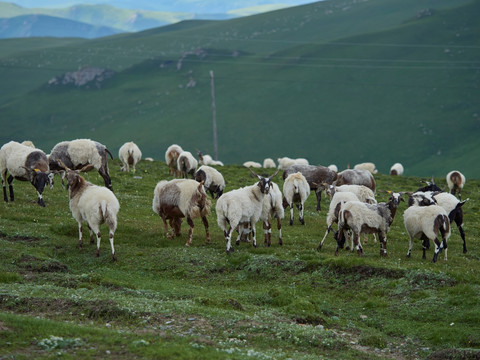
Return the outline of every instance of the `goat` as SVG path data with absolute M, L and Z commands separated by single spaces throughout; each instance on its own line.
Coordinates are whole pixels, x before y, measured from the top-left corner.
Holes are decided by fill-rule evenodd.
M 304 218 L 304 204 L 308 197 L 310 193 L 310 187 L 305 177 L 301 172 L 299 172 L 288 175 L 286 179 L 283 186 L 283 190 L 285 202 L 285 207 L 290 205 L 290 225 L 293 225 L 293 207 L 294 203 L 300 204 L 296 206 L 299 208 L 299 220 L 302 225 L 306 224 L 305 223 Z
M 6 186 L 8 181 L 9 189 L 10 201 L 14 202 L 14 194 L 12 182 L 15 179 L 22 181 L 29 181 L 35 188 L 37 192 L 38 198 L 37 202 L 40 206 L 45 207 L 45 203 L 43 199 L 42 194 L 47 184 L 53 187 L 53 178 L 54 174 L 50 172 L 49 166 L 46 154 L 41 150 L 24 145 L 14 141 L 8 143 L 3 145 L 0 150 L 0 170 L 2 181 L 4 201 L 8 202 Z M 7 180 L 7 172 L 10 174 Z
M 141 160 L 142 154 L 138 146 L 133 142 L 128 142 L 120 147 L 119 152 L 119 158 L 124 166 L 120 170 L 130 172 L 130 166 L 132 167 L 132 171 L 135 172 L 135 167 L 137 163 Z

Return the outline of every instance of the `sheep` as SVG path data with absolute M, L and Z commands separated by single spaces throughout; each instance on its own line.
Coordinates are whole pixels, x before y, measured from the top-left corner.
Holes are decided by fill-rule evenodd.
M 402 164 L 400 163 L 396 163 L 391 166 L 389 174 L 392 176 L 402 176 L 404 172 L 404 168 Z
M 107 153 L 113 159 L 112 155 L 105 145 L 89 139 L 78 139 L 70 141 L 64 141 L 59 143 L 54 146 L 51 152 L 48 156 L 50 170 L 62 172 L 62 187 L 65 174 L 64 169 L 59 164 L 60 160 L 67 168 L 74 170 L 85 168 L 88 169 L 84 166 L 92 163 L 93 167 L 88 167 L 89 171 L 94 168 L 97 170 L 104 180 L 105 186 L 113 192 L 113 189 L 109 175 Z
M 448 215 L 449 221 L 456 224 L 463 242 L 463 253 L 467 252 L 465 233 L 463 229 L 463 206 L 469 199 L 461 201 L 451 194 L 446 192 L 439 192 L 425 191 L 427 192 L 418 191 L 410 195 L 409 206 L 415 205 L 418 206 L 429 206 L 433 204 L 436 204 L 444 208 Z M 435 185 L 435 184 L 430 184 L 429 186 Z
M 458 196 L 461 201 L 461 190 L 462 190 L 464 186 L 466 181 L 465 177 L 461 172 L 454 170 L 455 171 L 450 171 L 446 176 L 446 178 L 447 184 L 451 194 L 456 195 L 456 194 L 458 190 Z
M 207 216 L 210 211 L 210 200 L 208 199 L 204 189 L 204 183 L 189 179 L 174 179 L 169 181 L 165 180 L 158 182 L 154 190 L 154 196 L 152 204 L 152 210 L 161 217 L 163 221 L 167 238 L 171 238 L 174 236 L 180 236 L 182 219 L 185 217 L 189 226 L 188 238 L 185 246 L 191 246 L 194 226 L 193 218 L 201 217 L 206 233 L 206 243 L 210 242 L 209 226 Z M 174 233 L 170 236 L 167 221 L 168 219 Z
M 180 146 L 176 144 L 171 144 L 167 149 L 165 155 L 165 161 L 169 169 L 169 174 L 171 174 L 175 177 L 179 176 L 180 174 L 178 170 L 177 169 L 177 160 L 180 154 L 183 150 Z
M 254 161 L 247 161 L 243 163 L 243 166 L 248 168 L 252 167 L 253 168 L 260 168 L 263 166 L 259 163 Z
M 273 159 L 269 158 L 265 158 L 267 159 L 264 159 L 263 164 L 263 168 L 269 169 L 270 168 L 276 168 L 276 165 Z
M 334 223 L 338 223 L 338 216 L 341 206 L 341 202 L 352 201 L 360 201 L 358 197 L 354 193 L 350 192 L 335 192 L 332 198 L 330 203 L 329 210 L 326 220 L 327 225 L 327 229 L 323 238 L 317 248 L 319 252 L 323 246 L 325 240 L 330 231 L 332 231 L 332 226 Z
M 226 240 L 226 250 L 227 254 L 234 250 L 231 244 L 231 238 L 233 230 L 237 228 L 240 224 L 247 224 L 252 231 L 253 241 L 253 246 L 256 247 L 256 238 L 255 225 L 258 221 L 262 213 L 262 206 L 265 195 L 269 193 L 272 179 L 278 172 L 278 170 L 271 176 L 267 178 L 258 175 L 249 168 L 250 172 L 260 180 L 252 185 L 230 191 L 224 194 L 218 199 L 216 204 L 217 222 L 220 228 L 224 231 L 224 235 Z
M 35 148 L 35 146 L 33 142 L 29 140 L 26 140 L 21 143 L 22 144 L 26 146 L 30 146 L 29 147 Z
M 182 151 L 178 157 L 177 162 L 177 169 L 181 174 L 182 177 L 186 179 L 188 175 L 192 175 L 192 179 L 194 178 L 194 174 L 198 164 L 198 162 L 189 151 Z
M 225 188 L 225 181 L 222 175 L 219 171 L 212 167 L 206 165 L 202 165 L 195 173 L 194 177 L 197 182 L 203 182 L 205 188 L 210 194 L 213 199 L 218 198 L 222 195 Z
M 283 173 L 283 179 L 285 180 L 289 174 L 300 172 L 306 179 L 310 187 L 310 190 L 316 190 L 319 185 L 323 183 L 332 184 L 337 178 L 337 173 L 323 166 L 303 165 L 294 165 L 285 169 Z M 316 191 L 317 204 L 316 208 L 317 212 L 321 210 L 321 192 Z
M 146 156 L 145 161 L 153 162 L 155 160 L 151 157 L 147 157 Z
M 338 167 L 334 164 L 332 164 L 328 166 L 329 169 L 335 172 L 338 172 Z
M 197 150 L 197 152 L 199 159 L 199 163 L 200 165 L 219 166 L 224 166 L 223 162 L 217 160 L 213 160 L 213 158 L 209 155 L 204 155 L 200 152 L 202 151 Z
M 406 209 L 403 215 L 405 228 L 410 237 L 409 248 L 407 253 L 407 257 L 410 257 L 413 244 L 413 238 L 419 238 L 423 240 L 423 254 L 422 258 L 425 259 L 425 251 L 427 247 L 426 241 L 431 240 L 435 243 L 435 250 L 432 262 L 436 262 L 439 254 L 443 248 L 445 252 L 444 260 L 447 260 L 447 241 L 451 234 L 450 227 L 450 222 L 447 213 L 443 207 L 436 205 L 431 205 L 429 206 L 412 206 Z M 438 239 L 437 235 L 440 232 L 442 239 L 441 243 Z
M 277 225 L 279 241 L 279 245 L 283 245 L 282 234 L 282 225 L 281 221 L 284 217 L 284 209 L 282 203 L 282 194 L 277 184 L 273 182 L 271 182 L 270 190 L 263 200 L 262 211 L 260 218 L 263 224 L 264 234 L 265 238 L 264 242 L 267 247 L 271 246 L 271 223 L 270 219 L 277 219 Z M 248 224 L 240 224 L 239 229 L 239 237 L 236 243 L 238 244 L 243 235 L 248 235 L 251 231 Z
M 299 172 L 288 175 L 286 179 L 283 186 L 283 190 L 285 201 L 286 206 L 290 206 L 290 225 L 293 225 L 293 207 L 294 203 L 301 204 L 297 206 L 299 210 L 299 220 L 302 225 L 305 225 L 304 214 L 304 204 L 308 197 L 310 193 L 310 187 L 305 177 L 301 172 Z
M 14 202 L 14 194 L 12 182 L 15 179 L 22 181 L 29 181 L 35 188 L 37 192 L 38 198 L 37 202 L 40 206 L 45 207 L 45 203 L 43 199 L 42 194 L 47 184 L 53 187 L 53 175 L 50 171 L 46 154 L 41 150 L 24 145 L 14 141 L 8 143 L 3 145 L 0 150 L 0 170 L 2 181 L 4 201 L 8 202 L 6 186 L 8 181 L 9 189 L 10 201 Z M 7 172 L 10 174 L 7 180 Z
M 344 185 L 362 185 L 366 186 L 371 189 L 375 194 L 376 190 L 376 184 L 374 179 L 372 175 L 369 171 L 356 169 L 347 169 L 337 174 L 339 175 L 332 184 L 337 186 Z
M 369 204 L 358 201 L 349 201 L 342 204 L 339 214 L 339 229 L 336 235 L 337 245 L 335 255 L 338 255 L 339 248 L 343 248 L 345 241 L 345 231 L 350 229 L 353 233 L 353 240 L 359 255 L 363 254 L 363 249 L 359 240 L 362 233 L 378 233 L 380 240 L 380 256 L 387 256 L 387 250 L 386 246 L 387 240 L 386 236 L 393 221 L 400 201 L 404 201 L 402 197 L 403 193 L 390 192 L 390 196 L 389 201 L 376 204 Z
M 375 195 L 371 189 L 363 185 L 347 185 L 335 186 L 330 184 L 322 183 L 322 185 L 317 187 L 317 191 L 322 191 L 323 187 L 328 196 L 332 199 L 335 194 L 339 192 L 350 192 L 355 194 L 360 201 L 373 204 L 377 203 L 376 198 L 375 200 Z
M 132 171 L 135 172 L 135 167 L 137 163 L 141 160 L 142 154 L 138 146 L 133 142 L 127 142 L 120 147 L 119 152 L 119 158 L 124 166 L 120 170 L 130 172 L 130 166 L 132 167 Z
M 363 170 L 368 171 L 372 174 L 377 174 L 378 172 L 374 163 L 370 162 L 366 162 L 364 163 L 357 164 L 354 166 L 354 170 Z
M 292 159 L 288 157 L 284 157 L 282 158 L 277 158 L 278 165 L 278 169 L 283 170 L 284 170 L 293 165 L 309 165 L 309 163 L 307 159 L 302 158 Z
M 66 175 L 69 192 L 69 205 L 73 218 L 78 222 L 79 236 L 79 248 L 83 247 L 82 232 L 82 223 L 87 222 L 90 235 L 90 242 L 94 243 L 93 233 L 95 233 L 97 241 L 97 249 L 96 256 L 100 257 L 100 246 L 101 238 L 100 225 L 107 224 L 109 228 L 109 239 L 111 247 L 113 261 L 117 261 L 117 258 L 114 246 L 114 236 L 117 226 L 117 216 L 120 206 L 118 200 L 112 191 L 105 187 L 95 185 L 85 180 L 79 173 L 90 171 L 95 165 L 89 164 L 78 170 L 71 170 L 59 159 L 59 165 L 66 171 Z

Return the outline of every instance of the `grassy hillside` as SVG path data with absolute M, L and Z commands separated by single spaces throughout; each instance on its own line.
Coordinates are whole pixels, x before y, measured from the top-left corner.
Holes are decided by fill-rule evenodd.
M 480 226 L 478 222 L 480 181 L 469 180 L 462 195 L 471 199 L 463 206 L 468 252 L 464 255 L 458 229 L 454 227 L 448 245 L 448 261 L 441 254 L 437 263 L 431 263 L 432 249 L 427 252 L 427 260 L 422 260 L 420 242 L 415 241 L 411 258 L 406 258 L 408 243 L 402 219 L 405 203 L 401 204 L 388 236 L 388 258 L 380 258 L 378 245 L 370 236 L 362 257 L 345 250 L 334 256 L 334 240 L 330 234 L 320 252 L 315 250 L 325 231 L 327 200 L 323 200 L 321 212 L 317 212 L 313 193 L 306 202 L 306 226 L 299 225 L 296 208 L 294 226 L 288 226 L 288 210 L 283 223 L 283 246 L 278 245 L 276 227 L 272 231 L 272 247 L 264 248 L 261 224 L 257 224 L 258 248 L 242 242 L 230 256 L 225 253 L 225 241 L 216 221 L 213 199 L 209 217 L 211 242 L 206 245 L 203 224 L 196 218 L 192 247 L 185 247 L 187 233 L 185 220 L 180 238 L 166 239 L 160 218 L 152 212 L 153 189 L 160 179 L 170 179 L 165 163 L 141 161 L 135 174 L 120 173 L 120 163 L 116 160 L 109 163 L 112 183 L 121 206 L 115 240 L 118 263 L 112 262 L 108 240 L 104 227 L 100 258 L 95 257 L 95 248 L 85 237 L 83 249 L 78 249 L 78 228 L 68 209 L 68 193 L 62 189 L 58 178 L 53 190 L 45 189 L 44 196 L 47 206 L 42 208 L 36 204 L 36 194 L 30 183 L 14 182 L 16 201 L 11 203 L 0 202 L 0 352 L 4 357 L 27 358 L 65 358 L 86 359 L 106 356 L 121 359 L 152 358 L 187 359 L 392 359 L 477 358 L 480 350 L 479 250 Z M 419 178 L 377 175 L 377 189 L 412 192 L 420 185 Z M 244 167 L 227 166 L 219 168 L 227 182 L 226 192 L 255 182 Z M 97 173 L 89 172 L 85 178 L 97 184 L 104 183 Z M 444 187 L 444 179 L 436 178 L 437 185 Z M 379 192 L 376 199 L 383 201 L 387 196 Z M 274 179 L 282 187 L 281 175 Z M 260 170 L 270 175 L 272 170 Z
M 0 136 L 1 141 L 31 139 L 47 152 L 60 140 L 83 137 L 95 138 L 116 151 L 115 144 L 134 139 L 146 155 L 161 159 L 168 144 L 177 143 L 192 151 L 198 148 L 212 154 L 210 70 L 214 70 L 215 80 L 220 159 L 228 164 L 279 156 L 305 157 L 315 164 L 335 163 L 341 168 L 363 161 L 374 161 L 381 172 L 386 173 L 394 162 L 402 161 L 408 175 L 424 176 L 443 175 L 455 166 L 469 178 L 480 176 L 480 168 L 471 166 L 472 160 L 480 156 L 477 137 L 480 124 L 478 120 L 478 61 L 480 48 L 476 18 L 479 2 L 456 2 L 457 9 L 441 9 L 453 3 L 438 1 L 371 1 L 364 3 L 351 2 L 347 8 L 340 8 L 340 2 L 330 1 L 239 19 L 217 22 L 188 22 L 131 35 L 122 35 L 49 50 L 10 55 L 2 58 L 7 79 L 14 83 L 18 68 L 42 67 L 29 78 L 31 86 L 18 87 L 17 98 L 5 96 L 1 110 L 4 117 L 19 120 Z M 83 65 L 104 67 L 116 71 L 116 76 L 102 84 L 102 89 L 52 88 L 45 84 L 52 78 Z M 52 127 L 56 130 L 45 133 L 43 129 Z

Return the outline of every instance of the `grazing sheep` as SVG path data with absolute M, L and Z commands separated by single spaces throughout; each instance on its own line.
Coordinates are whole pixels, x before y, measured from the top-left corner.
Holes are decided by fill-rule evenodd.
M 197 151 L 197 152 L 199 159 L 199 163 L 200 165 L 219 166 L 224 166 L 223 162 L 217 160 L 213 160 L 213 158 L 209 155 L 204 155 L 200 152 L 202 151 Z
M 292 159 L 288 157 L 285 157 L 281 158 L 277 158 L 278 165 L 278 169 L 283 170 L 284 170 L 291 166 L 296 165 L 309 165 L 309 163 L 307 159 L 302 158 Z
M 120 170 L 130 172 L 130 166 L 132 167 L 132 171 L 135 172 L 135 167 L 137 163 L 141 160 L 142 154 L 138 146 L 133 142 L 128 142 L 120 147 L 119 152 L 119 158 L 124 166 Z
M 155 160 L 151 157 L 147 157 L 146 156 L 145 161 L 153 162 Z
M 45 207 L 45 203 L 42 196 L 43 191 L 47 184 L 53 186 L 53 175 L 50 171 L 46 154 L 41 150 L 24 145 L 13 141 L 3 145 L 0 150 L 0 170 L 2 181 L 4 201 L 8 202 L 6 187 L 7 181 L 9 186 L 10 201 L 14 202 L 14 194 L 12 182 L 14 178 L 21 181 L 29 181 L 36 189 L 38 197 L 37 201 L 40 206 Z M 7 180 L 7 172 L 10 174 Z
M 79 173 L 91 170 L 95 165 L 89 164 L 79 170 L 72 170 L 65 166 L 65 165 L 60 159 L 58 164 L 66 170 L 66 175 L 69 192 L 69 205 L 73 218 L 78 221 L 79 237 L 79 247 L 83 247 L 82 232 L 82 223 L 86 221 L 89 229 L 90 237 L 90 242 L 94 243 L 93 233 L 95 233 L 97 241 L 97 258 L 100 254 L 100 246 L 101 238 L 100 225 L 106 223 L 109 228 L 109 239 L 112 253 L 113 261 L 117 261 L 114 245 L 114 236 L 117 226 L 117 216 L 120 206 L 118 200 L 110 189 L 92 184 L 84 179 Z
M 249 168 L 250 171 L 260 180 L 255 184 L 224 193 L 217 201 L 216 208 L 217 218 L 217 222 L 220 228 L 224 231 L 224 235 L 226 240 L 226 250 L 227 254 L 234 250 L 231 244 L 231 238 L 233 230 L 237 228 L 240 224 L 248 224 L 243 227 L 251 229 L 253 237 L 253 246 L 257 247 L 255 225 L 258 221 L 262 213 L 263 203 L 264 197 L 268 194 L 271 187 L 271 179 L 278 173 L 278 169 L 270 178 L 265 178 L 255 173 Z
M 264 159 L 263 164 L 263 168 L 269 169 L 270 168 L 276 168 L 276 165 L 273 159 L 269 158 L 265 158 L 267 159 Z
M 364 163 L 357 164 L 354 166 L 354 170 L 363 170 L 368 171 L 372 174 L 377 174 L 378 172 L 374 163 L 370 162 L 366 162 Z
M 194 174 L 198 164 L 198 162 L 189 151 L 184 151 L 178 156 L 177 163 L 177 169 L 181 174 L 182 177 L 186 179 L 190 174 L 193 180 Z
M 222 175 L 219 171 L 212 167 L 206 165 L 202 165 L 196 172 L 194 176 L 195 180 L 199 182 L 203 182 L 205 188 L 210 194 L 213 199 L 218 198 L 222 195 L 225 188 L 225 181 Z
M 457 171 L 452 171 L 447 174 L 446 178 L 447 184 L 451 194 L 456 195 L 457 191 L 458 192 L 458 196 L 461 201 L 461 190 L 462 190 L 464 186 L 466 181 L 465 177 L 461 172 Z
M 165 161 L 167 165 L 169 168 L 169 174 L 171 174 L 175 177 L 180 176 L 180 172 L 177 169 L 177 161 L 179 156 L 183 151 L 183 150 L 180 146 L 176 144 L 171 144 L 167 149 L 165 155 Z
M 84 168 L 87 169 L 86 165 L 90 164 L 94 167 L 88 167 L 89 170 L 95 168 L 103 178 L 106 187 L 113 191 L 109 174 L 107 154 L 113 159 L 112 155 L 105 145 L 98 142 L 87 139 L 76 139 L 78 140 L 64 141 L 55 145 L 48 157 L 50 169 L 52 171 L 59 171 L 63 172 L 62 177 L 62 187 L 65 173 L 64 170 L 58 163 L 61 162 L 70 169 L 75 170 Z
M 339 229 L 336 236 L 337 242 L 337 248 L 334 255 L 337 255 L 339 248 L 343 248 L 346 238 L 345 236 L 346 230 L 351 230 L 354 237 L 353 239 L 359 256 L 364 252 L 359 240 L 362 233 L 378 233 L 380 240 L 380 256 L 387 256 L 387 250 L 386 246 L 387 240 L 386 236 L 393 221 L 399 204 L 403 200 L 402 195 L 405 193 L 399 193 L 391 192 L 389 201 L 376 204 L 368 204 L 358 201 L 349 201 L 342 204 L 339 214 Z
M 306 179 L 310 187 L 310 190 L 314 190 L 316 194 L 317 201 L 317 205 L 316 210 L 319 211 L 321 210 L 321 191 L 316 191 L 319 185 L 323 184 L 321 183 L 332 184 L 337 178 L 337 173 L 323 166 L 303 165 L 294 165 L 285 169 L 283 173 L 283 179 L 285 180 L 289 174 L 300 172 Z
M 432 240 L 435 245 L 435 250 L 432 262 L 436 262 L 439 253 L 443 248 L 445 252 L 444 260 L 447 260 L 447 241 L 450 236 L 450 222 L 447 213 L 443 207 L 436 205 L 431 205 L 429 206 L 412 206 L 406 209 L 403 215 L 405 228 L 410 238 L 409 248 L 407 253 L 407 257 L 411 257 L 411 251 L 413 244 L 413 239 L 418 238 L 423 240 L 423 254 L 422 258 L 426 259 L 425 251 L 427 247 L 426 242 Z M 440 232 L 442 239 L 441 243 L 438 239 L 437 235 Z
M 290 206 L 290 225 L 293 225 L 293 205 L 296 204 L 299 210 L 299 220 L 302 225 L 306 224 L 305 223 L 304 218 L 304 204 L 308 197 L 310 193 L 310 187 L 305 177 L 301 172 L 297 172 L 289 175 L 286 177 L 283 187 L 283 191 L 285 199 L 287 206 Z
M 374 179 L 372 175 L 369 171 L 364 170 L 352 169 L 347 169 L 337 174 L 338 175 L 337 179 L 332 184 L 337 186 L 344 185 L 362 185 L 366 186 L 371 189 L 375 194 L 376 190 L 376 184 Z
M 243 166 L 249 168 L 260 168 L 263 166 L 259 163 L 254 161 L 248 161 L 243 163 Z
M 402 176 L 404 172 L 404 168 L 402 164 L 400 163 L 394 163 L 390 169 L 390 175 L 395 176 Z
M 331 200 L 335 194 L 339 192 L 349 192 L 354 193 L 357 197 L 359 201 L 372 204 L 376 204 L 377 202 L 375 198 L 375 195 L 371 189 L 363 185 L 343 185 L 339 186 L 331 185 L 324 183 L 321 186 L 317 187 L 317 191 L 322 191 L 322 188 L 325 188 L 325 191 Z
M 210 201 L 207 197 L 202 183 L 198 183 L 197 181 L 188 179 L 175 179 L 169 181 L 163 180 L 158 182 L 154 190 L 154 196 L 152 205 L 153 211 L 159 215 L 163 221 L 167 238 L 180 235 L 182 219 L 186 217 L 189 228 L 188 239 L 185 245 L 189 247 L 192 243 L 194 225 L 193 218 L 201 217 L 206 233 L 206 243 L 210 242 L 209 224 L 206 216 L 210 213 Z M 175 234 L 170 235 L 167 223 L 167 219 Z

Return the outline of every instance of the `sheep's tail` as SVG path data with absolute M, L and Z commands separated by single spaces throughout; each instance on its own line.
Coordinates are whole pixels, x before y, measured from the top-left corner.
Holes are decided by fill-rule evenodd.
M 110 228 L 115 228 L 116 226 L 116 218 L 110 211 L 108 207 L 108 204 L 106 200 L 102 200 L 100 203 L 100 211 L 103 218 Z

